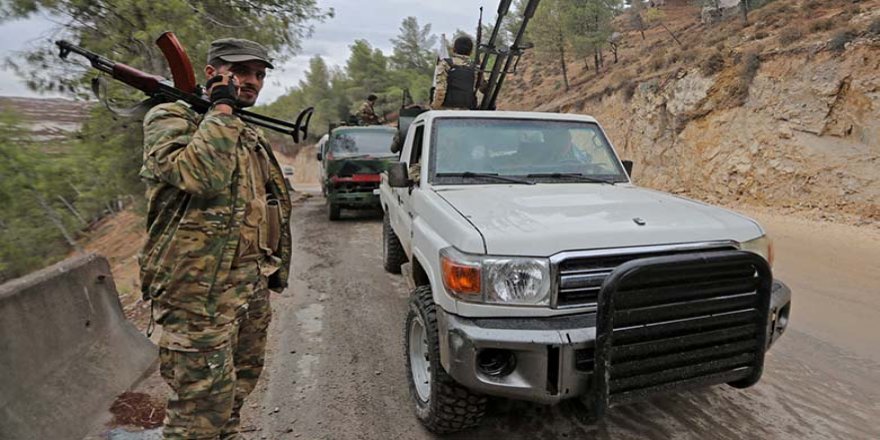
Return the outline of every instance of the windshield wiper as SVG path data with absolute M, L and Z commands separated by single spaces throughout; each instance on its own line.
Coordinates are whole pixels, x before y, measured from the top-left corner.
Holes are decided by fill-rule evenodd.
M 534 178 L 567 178 L 574 179 L 585 182 L 598 183 L 603 183 L 612 185 L 616 184 L 614 180 L 588 176 L 581 173 L 533 173 L 527 175 L 527 177 Z
M 489 178 L 501 181 L 512 183 L 531 185 L 535 185 L 535 182 L 522 179 L 504 176 L 494 173 L 478 173 L 467 171 L 469 172 L 449 173 L 437 173 L 436 177 L 453 177 L 476 178 Z

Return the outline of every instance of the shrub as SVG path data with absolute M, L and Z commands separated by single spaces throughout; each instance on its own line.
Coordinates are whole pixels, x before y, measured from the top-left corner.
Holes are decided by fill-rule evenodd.
M 653 53 L 654 54 L 649 61 L 649 65 L 650 69 L 656 71 L 661 69 L 665 67 L 666 65 L 665 51 L 661 51 Z
M 741 62 L 739 66 L 738 79 L 731 89 L 731 98 L 740 105 L 744 103 L 749 94 L 749 90 L 754 79 L 760 67 L 760 59 L 757 52 L 748 52 L 741 57 Z
M 779 43 L 783 46 L 787 46 L 801 39 L 803 35 L 800 29 L 796 27 L 792 26 L 784 29 L 779 33 L 778 39 Z
M 852 41 L 857 35 L 854 31 L 850 29 L 846 29 L 838 32 L 834 36 L 829 43 L 829 49 L 835 52 L 842 52 L 845 48 L 846 44 Z
M 755 33 L 753 37 L 754 40 L 761 40 L 766 38 L 770 35 L 765 31 L 759 31 Z
M 879 18 L 877 19 L 876 19 L 869 25 L 867 30 L 869 34 L 880 36 L 880 18 Z
M 818 9 L 822 6 L 822 1 L 818 0 L 807 0 L 803 3 L 802 7 L 806 10 L 810 10 L 810 11 Z
M 715 51 L 706 58 L 703 62 L 701 66 L 701 72 L 706 76 L 710 76 L 715 74 L 721 71 L 724 67 L 725 61 L 723 56 L 720 51 Z
M 820 19 L 822 20 L 813 21 L 809 27 L 809 31 L 814 33 L 826 31 L 830 30 L 834 28 L 834 20 L 830 19 Z
M 681 57 L 683 62 L 689 67 L 694 66 L 696 61 L 699 57 L 698 51 L 694 50 L 688 50 L 683 52 Z
M 624 96 L 625 101 L 628 102 L 632 99 L 636 91 L 638 86 L 637 82 L 631 79 L 626 79 L 621 86 Z

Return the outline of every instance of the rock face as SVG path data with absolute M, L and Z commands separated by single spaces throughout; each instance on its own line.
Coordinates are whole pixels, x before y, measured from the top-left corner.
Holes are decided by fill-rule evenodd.
M 731 201 L 855 215 L 859 222 L 880 225 L 880 57 L 880 46 L 870 43 L 852 45 L 843 55 L 819 50 L 810 55 L 769 52 L 760 55 L 760 66 L 744 98 L 731 100 L 731 91 L 739 79 L 737 67 L 706 77 L 697 69 L 680 69 L 670 75 L 639 83 L 631 99 L 627 100 L 623 90 L 589 99 L 558 101 L 541 106 L 540 110 L 592 114 L 603 124 L 621 156 L 635 161 L 634 180 L 641 185 L 684 194 L 710 201 Z
M 703 23 L 712 23 L 737 15 L 740 11 L 740 6 L 741 0 L 713 0 L 712 4 L 704 6 L 701 12 L 701 19 Z

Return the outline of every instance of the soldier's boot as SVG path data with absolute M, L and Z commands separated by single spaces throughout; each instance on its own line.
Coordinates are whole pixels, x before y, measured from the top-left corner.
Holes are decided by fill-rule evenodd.
M 231 346 L 227 344 L 215 350 L 193 352 L 172 350 L 167 348 L 160 348 L 160 373 L 173 391 L 167 403 L 163 432 L 163 438 L 167 440 L 188 439 L 216 439 L 232 413 L 235 389 L 235 376 Z
M 241 419 L 240 412 L 246 397 L 253 391 L 260 376 L 264 366 L 268 327 L 271 320 L 271 310 L 269 300 L 269 292 L 266 288 L 256 291 L 248 303 L 247 311 L 240 320 L 234 351 L 234 365 L 236 377 L 234 402 L 231 415 L 228 422 L 224 427 L 221 436 L 223 440 L 241 438 L 235 436 L 240 430 Z

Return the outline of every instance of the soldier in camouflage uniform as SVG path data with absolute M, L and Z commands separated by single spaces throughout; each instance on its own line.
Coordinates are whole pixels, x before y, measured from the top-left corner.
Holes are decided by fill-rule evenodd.
M 375 113 L 374 105 L 378 98 L 375 94 L 370 94 L 361 106 L 357 114 L 358 120 L 360 125 L 378 125 L 382 123 L 380 117 Z
M 240 410 L 245 397 L 253 390 L 263 368 L 267 329 L 270 319 L 269 292 L 286 288 L 291 254 L 289 219 L 291 205 L 283 174 L 262 131 L 233 115 L 233 106 L 245 107 L 253 105 L 263 84 L 266 69 L 272 66 L 265 48 L 251 41 L 235 39 L 214 40 L 209 51 L 206 88 L 213 106 L 202 116 L 182 102 L 158 105 L 148 112 L 144 121 L 144 154 L 141 175 L 148 185 L 148 240 L 140 256 L 142 290 L 146 298 L 153 299 L 158 322 L 163 328 L 159 343 L 161 375 L 174 391 L 168 400 L 164 431 L 165 439 L 238 439 Z
M 435 89 L 430 107 L 434 110 L 445 109 L 457 109 L 462 110 L 475 109 L 477 101 L 477 90 L 485 87 L 484 83 L 478 84 L 478 68 L 470 59 L 474 44 L 472 38 L 465 36 L 460 36 L 453 42 L 453 53 L 451 57 L 439 60 L 435 69 Z

